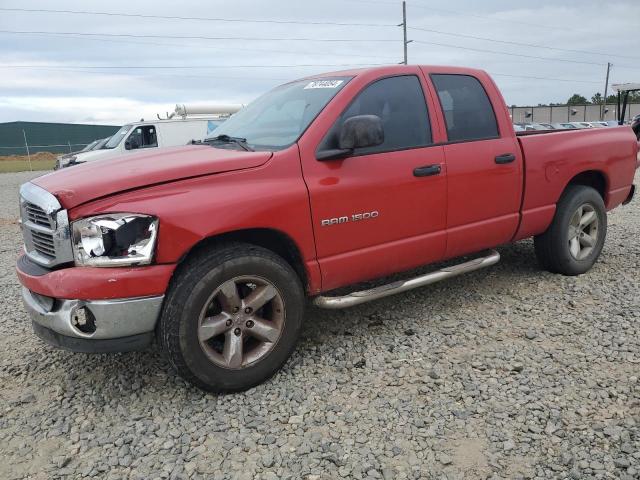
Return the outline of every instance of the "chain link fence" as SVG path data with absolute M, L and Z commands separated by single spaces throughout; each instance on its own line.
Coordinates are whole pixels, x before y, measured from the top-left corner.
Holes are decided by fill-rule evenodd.
M 119 128 L 119 126 L 103 125 L 55 123 L 43 122 L 17 121 L 15 122 L 0 123 L 0 156 L 23 155 L 32 155 L 39 152 L 47 152 L 55 154 L 62 154 L 80 150 L 93 141 L 113 135 Z
M 78 143 L 55 144 L 45 145 L 30 145 L 26 141 L 24 145 L 10 146 L 0 146 L 0 156 L 15 155 L 27 155 L 40 152 L 61 153 L 70 153 L 81 149 L 88 145 L 87 143 L 78 144 Z
M 4 146 L 0 146 L 0 157 L 19 155 L 27 157 L 28 166 L 30 171 L 33 171 L 33 165 L 31 156 L 42 152 L 51 153 L 69 153 L 80 150 L 87 146 L 87 143 L 71 143 L 69 140 L 66 144 L 29 145 L 26 134 L 23 130 L 24 145 Z

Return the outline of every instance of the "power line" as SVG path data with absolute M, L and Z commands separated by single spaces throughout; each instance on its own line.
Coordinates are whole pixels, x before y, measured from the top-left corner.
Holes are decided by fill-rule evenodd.
M 311 25 L 326 26 L 348 26 L 377 27 L 395 27 L 395 24 L 365 23 L 356 23 L 317 21 L 276 20 L 248 19 L 221 17 L 204 17 L 182 16 L 169 16 L 153 14 L 144 14 L 115 12 L 72 10 L 42 9 L 10 8 L 0 8 L 0 11 L 8 11 L 26 13 L 45 13 L 68 14 L 83 15 L 106 16 L 157 19 L 206 21 L 219 22 L 248 23 L 275 24 Z
M 592 62 L 546 57 L 506 52 L 470 47 L 441 43 L 418 40 L 414 40 L 414 43 L 440 46 L 485 53 L 488 53 L 519 57 L 561 62 L 602 66 L 607 64 Z
M 189 35 L 170 35 L 133 34 L 98 33 L 78 32 L 61 32 L 27 31 L 0 30 L 1 34 L 36 35 L 44 35 L 98 38 L 100 37 L 117 38 L 148 38 L 171 39 L 198 40 L 276 41 L 300 41 L 341 43 L 358 42 L 396 43 L 398 40 L 390 39 L 355 39 L 333 38 L 290 38 L 268 37 L 216 37 Z M 516 53 L 504 52 L 457 45 L 419 40 L 415 40 L 415 43 L 433 45 L 466 50 L 480 52 L 544 60 L 577 64 L 582 64 L 602 66 L 607 65 L 600 63 L 538 56 Z M 628 67 L 620 66 L 624 68 L 636 68 L 634 67 Z
M 407 27 L 411 30 L 415 30 L 445 35 L 477 40 L 481 40 L 511 45 L 532 47 L 536 48 L 547 49 L 572 53 L 579 53 L 596 55 L 610 57 L 616 57 L 636 59 L 640 59 L 640 57 L 590 51 L 585 50 L 569 49 L 544 45 L 524 43 L 520 42 L 496 39 L 485 37 L 463 34 L 441 31 L 433 29 L 414 27 Z
M 545 25 L 545 24 L 502 19 L 489 16 L 463 12 L 459 11 L 439 8 L 435 8 L 430 6 L 412 4 L 411 6 L 415 8 L 439 11 L 456 15 L 457 16 L 464 16 L 483 19 L 498 22 L 502 22 L 512 24 L 517 24 L 553 30 L 563 29 L 567 30 L 567 26 L 561 26 Z M 568 30 L 576 30 L 570 28 Z
M 55 67 L 62 69 L 105 69 L 109 70 L 114 69 L 192 69 L 216 69 L 239 68 L 286 68 L 309 67 L 346 67 L 369 66 L 383 66 L 389 64 L 383 63 L 349 63 L 345 64 L 299 64 L 277 65 L 117 65 L 61 65 Z M 41 68 L 43 65 L 3 65 L 2 68 L 13 68 L 22 69 Z
M 364 38 L 358 39 L 352 38 L 348 39 L 340 38 L 308 38 L 256 37 L 217 37 L 193 35 L 163 35 L 141 34 L 126 34 L 104 33 L 70 32 L 23 31 L 5 30 L 0 30 L 0 33 L 8 34 L 29 35 L 39 34 L 41 35 L 68 36 L 70 35 L 92 37 L 102 37 L 149 38 L 171 39 L 204 40 L 228 40 L 251 41 L 302 41 L 347 43 L 352 42 L 375 42 L 382 43 L 391 42 L 396 43 L 397 39 L 388 39 Z
M 100 37 L 117 38 L 147 38 L 170 39 L 197 40 L 217 40 L 260 41 L 298 41 L 347 43 L 352 42 L 361 42 L 394 43 L 398 40 L 390 39 L 355 39 L 333 38 L 306 38 L 254 37 L 216 37 L 192 35 L 169 35 L 135 34 L 98 33 L 80 32 L 62 32 L 26 31 L 0 30 L 0 33 L 6 34 L 29 35 L 45 35 L 98 38 Z M 415 43 L 433 45 L 466 50 L 480 52 L 544 60 L 577 64 L 582 64 L 602 66 L 607 64 L 594 62 L 546 57 L 516 53 L 504 52 L 500 51 L 435 42 L 431 42 L 422 40 L 415 40 Z
M 232 80 L 266 81 L 278 81 L 283 82 L 290 81 L 292 78 L 280 77 L 235 76 L 221 75 L 216 73 L 197 75 L 197 74 L 142 72 L 108 72 L 85 70 L 73 67 L 67 68 L 56 66 L 46 66 L 30 66 L 25 69 L 34 70 L 40 70 L 70 73 L 83 73 L 93 75 L 128 76 L 147 78 L 157 78 L 161 77 L 178 78 L 199 78 L 213 80 L 219 79 Z M 11 69 L 13 66 L 0 66 L 0 70 L 5 69 Z
M 164 35 L 142 34 L 126 34 L 82 32 L 57 32 L 0 30 L 4 34 L 29 35 L 48 35 L 57 36 L 97 38 L 101 37 L 118 38 L 148 38 L 194 40 L 266 41 L 300 41 L 340 43 L 359 42 L 394 43 L 398 40 L 371 38 L 367 39 L 323 38 L 311 38 L 307 37 L 299 38 L 263 37 L 220 37 L 192 35 Z M 570 63 L 603 66 L 607 64 L 593 62 L 545 57 L 524 54 L 504 52 L 449 44 L 417 40 L 414 42 L 425 44 L 496 54 Z M 493 39 L 461 34 L 455 34 L 435 30 L 416 27 L 409 27 L 410 29 L 441 34 L 491 41 L 501 43 L 574 52 L 579 53 L 589 53 L 601 55 L 607 54 L 567 49 L 531 44 Z M 635 67 L 618 65 L 622 68 L 637 68 Z M 640 58 L 621 55 L 616 55 L 621 57 L 634 58 Z
M 143 78 L 147 77 L 154 78 L 160 77 L 179 78 L 197 78 L 216 79 L 235 80 L 245 79 L 248 77 L 240 77 L 214 74 L 208 75 L 204 75 L 160 73 L 147 74 L 139 73 L 128 74 L 129 75 Z M 528 75 L 515 75 L 506 73 L 488 72 L 495 77 L 504 77 L 521 78 L 529 80 L 538 80 L 558 82 L 601 84 L 599 82 L 566 78 L 562 78 L 544 77 Z M 56 71 L 68 73 L 87 73 L 93 75 L 112 75 L 116 72 L 100 72 L 78 69 L 75 67 L 67 68 L 40 66 L 28 67 L 34 70 L 41 70 Z M 285 82 L 291 80 L 291 78 L 277 77 L 260 77 L 255 80 L 272 80 Z M 12 66 L 0 66 L 0 71 L 4 68 L 12 68 Z
M 196 40 L 280 41 L 341 42 L 397 42 L 393 39 L 317 38 L 239 37 L 227 37 L 192 35 L 168 35 L 71 32 L 22 31 L 0 30 L 0 33 L 22 35 L 42 35 L 65 36 L 73 38 L 86 37 L 91 40 L 106 41 L 118 41 L 109 38 L 146 38 Z M 397 25 L 388 24 L 325 22 L 312 22 L 281 20 L 251 20 L 228 18 L 171 16 L 88 11 L 40 9 L 0 8 L 0 11 L 55 13 L 114 16 L 144 18 L 233 22 L 285 24 L 349 26 L 384 27 Z M 170 66 L 142 65 L 66 65 L 57 68 L 61 71 L 72 71 L 79 68 L 88 69 L 214 69 L 239 68 L 273 68 L 374 66 L 383 64 L 373 63 L 357 64 L 315 64 L 281 65 L 194 65 Z M 408 27 L 414 30 L 506 44 L 561 51 L 599 55 L 609 55 L 604 53 L 571 49 L 488 38 L 484 37 L 454 33 L 419 27 Z M 416 43 L 487 53 L 578 64 L 596 65 L 600 66 L 605 64 L 593 62 L 546 57 L 484 49 L 441 43 L 416 40 Z M 497 73 L 492 74 L 498 76 L 554 81 L 585 83 L 599 83 L 590 81 Z M 49 68 L 38 65 L 10 65 L 3 68 L 24 68 L 28 69 Z M 310 54 L 313 52 L 280 51 L 280 53 Z M 438 10 L 459 14 L 460 12 L 428 7 L 433 10 Z M 498 20 L 494 18 L 469 14 L 462 15 Z M 397 4 L 390 2 L 360 2 L 374 4 L 378 3 Z M 610 55 L 629 58 L 640 58 L 622 55 Z M 529 25 L 539 25 L 513 21 L 508 23 L 523 23 Z M 163 44 L 169 46 L 186 46 L 180 45 Z M 255 50 L 273 52 L 275 50 Z M 636 68 L 623 66 L 621 68 Z
M 31 66 L 24 65 L 20 66 L 0 66 L 0 70 L 4 68 L 8 69 L 15 67 L 32 69 L 37 70 L 45 70 L 75 73 L 85 73 L 98 75 L 111 74 L 106 72 L 99 72 L 80 69 L 86 67 L 80 67 L 76 66 L 67 68 L 63 66 Z M 536 76 L 521 75 L 493 72 L 488 72 L 493 76 L 500 76 L 527 79 L 531 79 L 549 81 L 555 81 L 575 83 L 581 83 L 598 84 L 601 82 L 573 79 Z M 248 77 L 224 76 L 216 74 L 207 75 L 179 74 L 160 74 L 154 73 L 148 75 L 154 78 L 159 77 L 197 78 L 216 79 L 245 79 Z M 290 78 L 276 77 L 256 77 L 255 80 L 263 80 L 286 81 L 292 80 Z M 133 73 L 128 75 L 145 77 L 146 75 L 142 73 Z
M 322 52 L 314 51 L 287 50 L 273 49 L 262 49 L 250 48 L 234 47 L 233 51 L 243 51 L 259 53 L 281 53 L 299 55 L 310 55 L 333 56 L 355 58 L 374 58 L 381 61 L 380 55 L 373 55 L 351 54 L 336 52 L 332 52 L 330 55 Z M 228 50 L 228 48 L 206 46 L 195 44 L 189 44 L 158 42 L 152 42 L 129 40 L 125 40 L 98 38 L 86 38 L 86 40 L 91 41 L 139 45 L 165 46 L 187 48 L 192 47 L 196 47 L 219 50 Z M 77 36 L 69 35 L 62 38 L 71 40 L 81 38 Z M 36 36 L 45 36 L 48 34 L 32 34 Z M 389 62 L 394 62 L 394 59 L 388 58 Z
M 501 76 L 517 78 L 530 79 L 542 80 L 555 81 L 577 83 L 581 83 L 600 84 L 600 82 L 572 79 L 568 79 L 536 76 L 518 75 L 501 73 L 489 72 L 493 76 Z
M 414 4 L 413 2 L 409 2 L 408 7 L 432 11 L 439 11 L 459 16 L 463 16 L 482 19 L 497 22 L 513 24 L 518 24 L 552 30 L 570 30 L 584 33 L 586 31 L 564 26 L 552 26 L 539 23 L 526 22 L 514 20 L 501 19 L 489 16 L 463 12 L 461 11 L 451 10 L 424 5 Z M 353 3 L 360 3 L 374 5 L 391 5 L 398 6 L 398 3 L 389 1 L 352 0 L 344 0 L 342 1 Z

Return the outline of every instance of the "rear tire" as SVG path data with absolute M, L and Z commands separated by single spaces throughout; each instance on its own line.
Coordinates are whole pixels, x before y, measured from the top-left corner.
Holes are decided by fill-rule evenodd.
M 301 330 L 305 301 L 304 292 L 300 280 L 290 265 L 276 254 L 263 248 L 247 244 L 229 243 L 198 253 L 186 261 L 174 278 L 165 301 L 158 332 L 161 344 L 171 364 L 181 377 L 200 388 L 212 392 L 229 392 L 246 390 L 270 378 L 286 361 L 294 349 Z
M 594 188 L 581 185 L 569 185 L 558 202 L 555 215 L 551 225 L 544 233 L 534 238 L 535 254 L 542 268 L 554 273 L 572 276 L 587 272 L 594 264 L 598 258 L 604 245 L 607 227 L 607 218 L 605 206 L 602 197 Z

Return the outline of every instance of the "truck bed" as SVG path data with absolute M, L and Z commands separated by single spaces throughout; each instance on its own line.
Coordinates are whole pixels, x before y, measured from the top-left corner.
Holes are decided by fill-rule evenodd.
M 536 130 L 516 131 L 515 133 L 517 137 L 523 136 L 527 136 L 544 134 L 551 133 L 569 132 L 582 131 L 579 129 L 549 129 L 545 130 Z M 583 129 L 586 130 L 591 130 L 589 129 Z
M 628 181 L 633 178 L 635 165 L 627 159 L 636 156 L 637 144 L 632 130 L 627 126 L 574 130 L 536 131 L 518 132 L 517 137 L 524 156 L 525 182 L 522 211 L 544 207 L 551 202 L 556 203 L 564 188 L 576 171 L 589 171 L 602 172 L 603 188 L 607 208 L 612 208 L 623 201 L 631 185 Z

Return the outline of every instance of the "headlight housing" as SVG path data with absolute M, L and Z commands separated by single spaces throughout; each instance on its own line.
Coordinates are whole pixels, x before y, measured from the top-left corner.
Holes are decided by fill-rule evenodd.
M 71 224 L 73 249 L 75 264 L 81 266 L 113 267 L 135 265 L 145 265 L 151 263 L 154 255 L 158 228 L 158 219 L 153 216 L 130 213 L 112 213 L 85 218 L 75 221 Z

